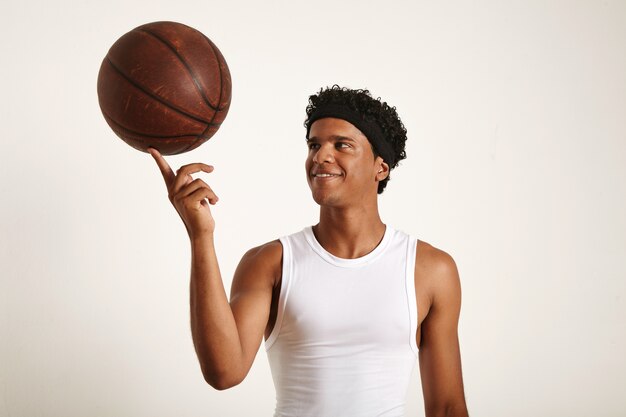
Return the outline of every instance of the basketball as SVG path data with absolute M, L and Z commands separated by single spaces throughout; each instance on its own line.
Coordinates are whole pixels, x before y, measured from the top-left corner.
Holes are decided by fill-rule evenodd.
M 97 89 L 100 108 L 109 126 L 121 139 L 134 148 L 146 152 L 148 147 L 154 147 L 163 155 L 179 154 L 196 148 L 212 137 L 220 127 L 226 116 L 231 102 L 231 77 L 226 61 L 217 47 L 210 39 L 197 30 L 180 23 L 163 21 L 150 23 L 138 27 L 120 37 L 111 47 L 101 65 L 98 76 Z

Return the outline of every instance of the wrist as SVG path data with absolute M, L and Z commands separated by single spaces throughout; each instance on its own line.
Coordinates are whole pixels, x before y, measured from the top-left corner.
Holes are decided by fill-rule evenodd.
M 214 232 L 203 232 L 201 233 L 195 233 L 189 235 L 190 242 L 192 246 L 199 246 L 214 245 Z

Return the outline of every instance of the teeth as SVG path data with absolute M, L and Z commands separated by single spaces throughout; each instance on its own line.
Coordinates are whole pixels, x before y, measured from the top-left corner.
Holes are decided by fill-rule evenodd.
M 339 176 L 336 174 L 316 174 L 313 176 L 318 177 L 326 177 Z

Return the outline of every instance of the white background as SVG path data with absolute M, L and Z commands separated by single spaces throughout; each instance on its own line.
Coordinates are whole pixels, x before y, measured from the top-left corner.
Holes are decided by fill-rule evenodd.
M 304 109 L 309 95 L 332 83 L 369 90 L 397 108 L 409 132 L 408 157 L 394 172 L 380 203 L 384 221 L 452 254 L 459 267 L 464 294 L 459 329 L 467 403 L 472 416 L 626 416 L 626 283 L 626 1 L 469 1 L 465 2 L 367 1 L 66 1 L 4 1 L 0 7 L 1 54 L 0 271 L 0 416 L 271 416 L 276 395 L 263 345 L 245 382 L 233 389 L 219 392 L 204 383 L 191 342 L 188 307 L 189 247 L 185 228 L 167 199 L 161 175 L 151 157 L 128 146 L 112 133 L 97 107 L 96 80 L 100 64 L 112 42 L 134 27 L 156 20 L 176 20 L 201 30 L 217 44 L 229 64 L 233 81 L 233 103 L 224 125 L 213 139 L 190 153 L 167 158 L 174 167 L 198 161 L 214 164 L 215 173 L 203 176 L 222 198 L 216 208 L 218 254 L 228 294 L 232 275 L 241 255 L 249 248 L 317 222 L 317 207 L 310 197 L 304 174 Z M 408 416 L 424 415 L 417 367 L 408 398 Z

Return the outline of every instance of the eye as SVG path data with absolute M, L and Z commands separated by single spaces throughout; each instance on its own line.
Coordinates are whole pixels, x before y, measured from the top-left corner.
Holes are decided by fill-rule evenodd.
M 334 145 L 338 148 L 348 148 L 351 146 L 346 142 L 338 142 Z
M 313 149 L 317 149 L 319 146 L 320 145 L 314 142 L 310 142 L 308 143 L 307 144 L 308 149 L 312 150 Z

